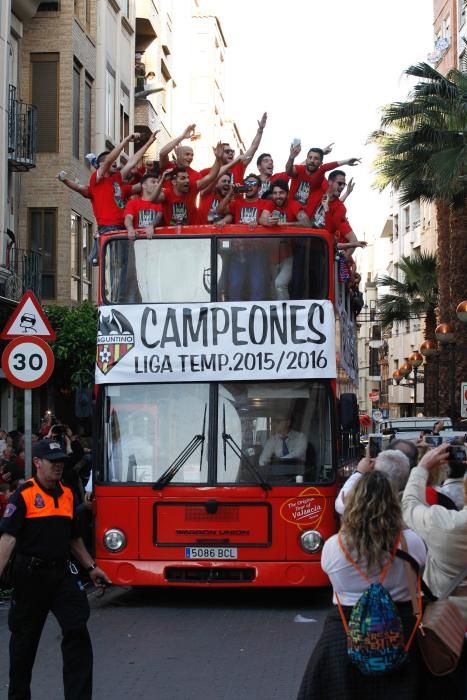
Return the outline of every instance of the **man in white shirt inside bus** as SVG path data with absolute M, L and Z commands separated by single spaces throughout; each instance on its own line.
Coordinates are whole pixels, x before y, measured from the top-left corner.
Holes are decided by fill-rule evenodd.
M 275 432 L 267 440 L 261 453 L 259 460 L 259 465 L 264 466 L 273 463 L 278 462 L 283 464 L 289 462 L 305 461 L 307 446 L 307 437 L 302 433 L 291 429 L 291 420 L 289 416 L 285 415 L 278 415 L 275 420 Z

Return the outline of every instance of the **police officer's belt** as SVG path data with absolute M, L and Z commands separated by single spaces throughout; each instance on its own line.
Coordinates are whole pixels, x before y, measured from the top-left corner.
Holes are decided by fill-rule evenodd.
M 48 560 L 28 555 L 24 555 L 19 553 L 17 555 L 17 561 L 26 564 L 28 568 L 37 569 L 55 569 L 64 568 L 69 561 L 65 559 L 56 559 Z

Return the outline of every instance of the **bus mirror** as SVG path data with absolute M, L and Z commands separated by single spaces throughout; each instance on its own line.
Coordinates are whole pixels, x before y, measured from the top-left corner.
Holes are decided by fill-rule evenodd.
M 359 414 L 357 398 L 355 394 L 351 393 L 343 393 L 339 398 L 339 411 L 340 423 L 343 430 L 353 430 L 358 431 L 359 427 Z

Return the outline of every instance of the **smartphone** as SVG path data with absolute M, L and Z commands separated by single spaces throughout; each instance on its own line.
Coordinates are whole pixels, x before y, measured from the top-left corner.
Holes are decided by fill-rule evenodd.
M 296 147 L 301 146 L 301 140 L 298 138 L 294 138 L 292 142 L 292 146 L 295 148 L 298 148 Z
M 369 435 L 369 457 L 373 459 L 377 457 L 377 456 L 382 450 L 382 440 L 383 436 L 379 434 L 375 435 Z
M 448 455 L 449 460 L 462 461 L 466 461 L 466 454 L 464 446 L 460 445 L 450 445 Z
M 426 444 L 427 444 L 434 447 L 439 446 L 442 442 L 442 436 L 436 435 L 427 435 L 426 437 L 425 435 L 425 440 Z
M 242 185 L 234 185 L 234 189 L 235 193 L 244 193 L 248 192 L 248 186 Z

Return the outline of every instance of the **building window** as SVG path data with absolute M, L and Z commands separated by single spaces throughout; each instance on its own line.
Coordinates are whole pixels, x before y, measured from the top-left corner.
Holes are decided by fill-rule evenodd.
M 115 106 L 116 86 L 115 73 L 112 68 L 107 67 L 106 72 L 106 87 L 105 104 L 106 126 L 106 138 L 115 144 Z
M 442 31 L 443 37 L 447 39 L 450 45 L 451 39 L 451 21 L 450 14 L 448 14 L 443 20 L 443 24 Z
M 29 247 L 33 252 L 41 253 L 42 257 L 42 278 L 41 282 L 42 292 L 42 299 L 56 299 L 56 249 L 57 227 L 57 210 L 53 208 L 30 208 L 28 220 L 29 242 Z
M 31 102 L 38 108 L 37 152 L 59 152 L 59 140 L 58 127 L 59 119 L 58 90 L 59 68 L 59 53 L 32 53 L 30 57 L 31 65 Z
M 84 94 L 84 155 L 85 155 L 91 152 L 91 145 L 92 133 L 91 129 L 92 123 L 92 79 L 87 73 L 85 77 Z M 85 164 L 90 168 L 90 162 L 86 159 L 84 159 Z
M 79 146 L 80 134 L 80 95 L 81 67 L 76 60 L 74 61 L 73 70 L 73 94 L 72 117 L 72 149 L 73 157 L 79 160 L 80 152 Z
M 55 11 L 59 11 L 60 9 L 60 1 L 58 0 L 50 0 L 41 2 L 40 3 L 37 9 L 38 12 Z
M 410 207 L 406 206 L 403 211 L 404 221 L 404 225 L 405 231 L 406 233 L 410 231 Z
M 130 101 L 129 92 L 126 87 L 122 84 L 120 94 L 120 143 L 127 136 L 129 135 L 130 117 L 129 118 L 130 106 Z M 125 147 L 125 153 L 129 154 L 129 143 Z
M 466 21 L 467 13 L 467 0 L 460 0 L 459 9 L 459 28 L 462 28 Z
M 91 299 L 91 268 L 87 258 L 91 250 L 92 238 L 92 224 L 74 212 L 72 212 L 70 224 L 71 242 L 71 300 L 78 302 Z

